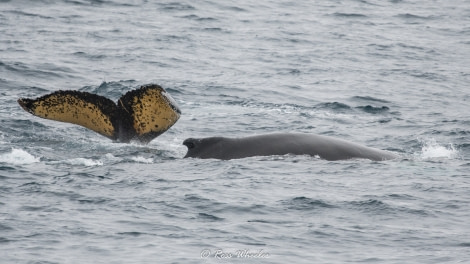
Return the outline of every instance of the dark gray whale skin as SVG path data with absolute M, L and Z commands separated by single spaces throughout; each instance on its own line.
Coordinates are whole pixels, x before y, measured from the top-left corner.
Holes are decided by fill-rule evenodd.
M 398 156 L 390 152 L 365 146 L 339 139 L 334 138 L 327 136 L 297 133 L 273 133 L 275 134 L 258 135 L 240 138 L 213 137 L 205 138 L 188 138 L 182 143 L 189 148 L 185 158 L 217 159 L 226 160 L 243 158 L 255 156 L 286 155 L 286 154 L 318 156 L 323 159 L 332 161 L 337 160 L 343 160 L 359 158 L 380 161 L 394 159 Z

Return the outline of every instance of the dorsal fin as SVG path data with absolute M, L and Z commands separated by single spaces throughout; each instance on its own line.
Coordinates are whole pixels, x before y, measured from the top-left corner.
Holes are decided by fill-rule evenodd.
M 17 100 L 23 109 L 36 116 L 48 119 L 76 124 L 85 127 L 111 139 L 117 140 L 116 122 L 117 107 L 114 102 L 107 98 L 98 95 L 85 92 L 71 91 L 59 91 L 34 99 L 28 99 L 24 98 Z
M 163 88 L 156 84 L 144 85 L 139 89 L 128 92 L 118 100 L 118 108 L 120 108 L 120 112 L 125 112 L 130 115 L 132 128 L 135 132 L 134 139 L 144 143 L 148 143 L 153 139 L 166 131 L 179 119 L 181 112 L 172 98 Z

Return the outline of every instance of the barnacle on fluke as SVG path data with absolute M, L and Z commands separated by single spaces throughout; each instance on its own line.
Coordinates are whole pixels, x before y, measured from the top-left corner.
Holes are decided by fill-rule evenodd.
M 85 92 L 73 91 L 59 91 L 34 99 L 21 98 L 17 101 L 23 109 L 36 116 L 48 119 L 81 125 L 113 140 L 124 142 L 135 140 L 143 143 L 147 143 L 166 131 L 179 119 L 181 112 L 175 102 L 167 92 L 161 87 L 155 84 L 143 85 L 138 89 L 128 92 L 119 99 L 117 104 L 105 97 Z

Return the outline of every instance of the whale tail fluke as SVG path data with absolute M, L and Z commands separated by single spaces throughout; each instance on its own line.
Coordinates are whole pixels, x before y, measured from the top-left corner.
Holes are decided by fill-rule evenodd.
M 176 104 L 169 94 L 161 87 L 155 84 L 150 84 L 129 92 L 120 98 L 117 104 L 105 97 L 85 92 L 73 91 L 59 91 L 34 99 L 21 98 L 17 101 L 24 110 L 34 115 L 42 118 L 76 124 L 85 127 L 111 139 L 123 142 L 128 142 L 132 140 L 136 140 L 143 143 L 147 143 L 167 130 L 179 119 L 181 113 Z

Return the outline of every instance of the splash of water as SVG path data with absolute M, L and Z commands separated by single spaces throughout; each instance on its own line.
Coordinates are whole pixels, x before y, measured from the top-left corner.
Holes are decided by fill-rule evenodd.
M 423 141 L 423 144 L 422 149 L 420 155 L 422 159 L 444 158 L 452 159 L 457 157 L 458 155 L 458 150 L 452 145 L 454 144 L 443 145 L 439 144 L 435 139 L 429 139 L 431 140 L 427 140 Z
M 12 148 L 11 152 L 9 153 L 5 153 L 0 155 L 0 163 L 5 163 L 17 165 L 26 164 L 28 164 L 40 162 L 40 158 L 39 157 L 35 157 L 24 150 L 20 149 Z

